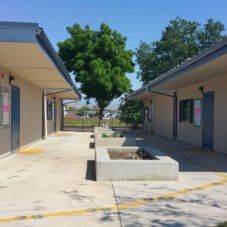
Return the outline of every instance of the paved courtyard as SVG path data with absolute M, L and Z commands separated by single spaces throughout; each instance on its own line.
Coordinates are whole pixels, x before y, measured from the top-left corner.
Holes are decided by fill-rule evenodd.
M 17 226 L 37 227 L 92 226 L 214 226 L 219 223 L 227 220 L 227 156 L 202 150 L 185 144 L 141 133 L 128 133 L 128 136 L 136 137 L 138 145 L 147 145 L 152 144 L 166 152 L 180 164 L 180 172 L 179 181 L 173 182 L 152 182 L 148 181 L 136 182 L 96 182 L 94 170 L 94 147 L 92 133 L 66 132 L 60 132 L 44 141 L 40 141 L 28 149 L 0 160 L 0 226 L 8 227 Z

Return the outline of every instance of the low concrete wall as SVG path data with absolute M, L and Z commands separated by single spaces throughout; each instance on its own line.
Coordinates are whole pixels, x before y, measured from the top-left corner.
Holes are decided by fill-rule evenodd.
M 112 135 L 114 132 L 115 131 L 97 131 L 94 133 L 95 145 L 95 146 L 102 147 L 113 147 L 130 146 L 136 146 L 136 140 L 134 138 L 120 137 L 102 138 L 103 133 L 104 133 L 108 136 Z M 120 134 L 122 133 L 120 132 L 116 132 Z
M 121 137 L 118 137 L 114 138 L 95 138 L 95 147 L 113 147 L 130 146 L 135 146 L 136 144 L 136 140 L 132 138 Z
M 102 138 L 102 135 L 105 134 L 108 136 L 109 136 L 115 132 L 113 131 L 107 130 L 109 131 L 96 131 L 94 134 L 94 138 Z
M 108 152 L 108 148 L 100 147 L 96 147 L 96 181 L 112 181 L 141 180 L 164 181 L 174 181 L 178 179 L 179 166 L 178 162 L 177 162 L 153 147 L 149 146 L 150 147 L 144 147 L 145 150 L 151 154 L 151 156 L 155 156 L 158 160 L 114 160 L 110 159 Z M 130 149 L 139 149 L 139 147 L 120 147 L 116 149 L 122 151 L 126 151 Z
M 94 127 L 94 133 L 102 131 L 103 132 L 108 131 L 112 131 L 112 129 L 108 129 L 103 127 Z

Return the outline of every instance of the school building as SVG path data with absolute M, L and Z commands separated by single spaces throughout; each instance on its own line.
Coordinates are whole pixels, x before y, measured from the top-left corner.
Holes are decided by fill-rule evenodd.
M 141 100 L 144 104 L 144 129 L 148 132 L 161 136 L 185 142 L 202 148 L 220 152 L 227 154 L 227 38 L 226 38 L 191 59 L 186 59 L 181 65 L 162 75 L 129 95 L 127 100 Z
M 58 56 L 47 37 L 43 29 L 36 23 L 0 22 L 0 157 L 16 151 L 44 138 L 56 131 L 61 130 L 62 126 L 63 108 L 63 99 L 80 99 L 80 95 L 70 76 L 61 60 Z

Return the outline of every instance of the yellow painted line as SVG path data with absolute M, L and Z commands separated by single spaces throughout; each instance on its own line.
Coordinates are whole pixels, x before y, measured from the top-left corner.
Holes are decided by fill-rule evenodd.
M 224 180 L 207 184 L 188 189 L 185 189 L 173 192 L 167 193 L 163 195 L 154 197 L 152 198 L 148 198 L 129 203 L 123 204 L 117 206 L 103 207 L 84 209 L 67 211 L 48 213 L 31 215 L 27 215 L 14 217 L 4 218 L 0 218 L 0 223 L 14 222 L 18 221 L 36 219 L 41 219 L 54 217 L 58 217 L 74 215 L 85 214 L 96 212 L 107 211 L 112 211 L 120 209 L 126 209 L 138 207 L 138 206 L 148 204 L 154 201 L 162 200 L 164 199 L 173 198 L 177 196 L 187 194 L 196 191 L 198 191 L 216 186 L 225 184 L 227 183 L 227 179 Z
M 69 137 L 72 136 L 68 133 L 62 132 L 57 132 L 56 131 L 55 136 L 60 137 Z
M 44 152 L 46 151 L 42 149 L 32 148 L 27 148 L 29 149 L 24 149 L 17 152 L 16 154 L 24 154 L 22 155 L 27 154 L 39 154 Z

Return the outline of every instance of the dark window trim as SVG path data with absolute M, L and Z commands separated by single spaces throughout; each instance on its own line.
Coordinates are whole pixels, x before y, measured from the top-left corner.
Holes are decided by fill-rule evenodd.
M 47 119 L 48 121 L 52 121 L 53 117 L 53 105 L 52 101 L 49 101 L 48 99 L 47 104 Z M 48 108 L 51 106 L 51 109 Z
M 193 124 L 194 118 L 194 99 L 182 99 L 184 100 L 179 100 L 179 122 L 182 123 L 188 123 Z M 183 117 L 182 114 L 183 116 L 182 110 L 183 112 L 183 102 L 184 102 L 187 101 L 189 102 L 189 119 L 187 120 L 183 120 L 182 117 Z

